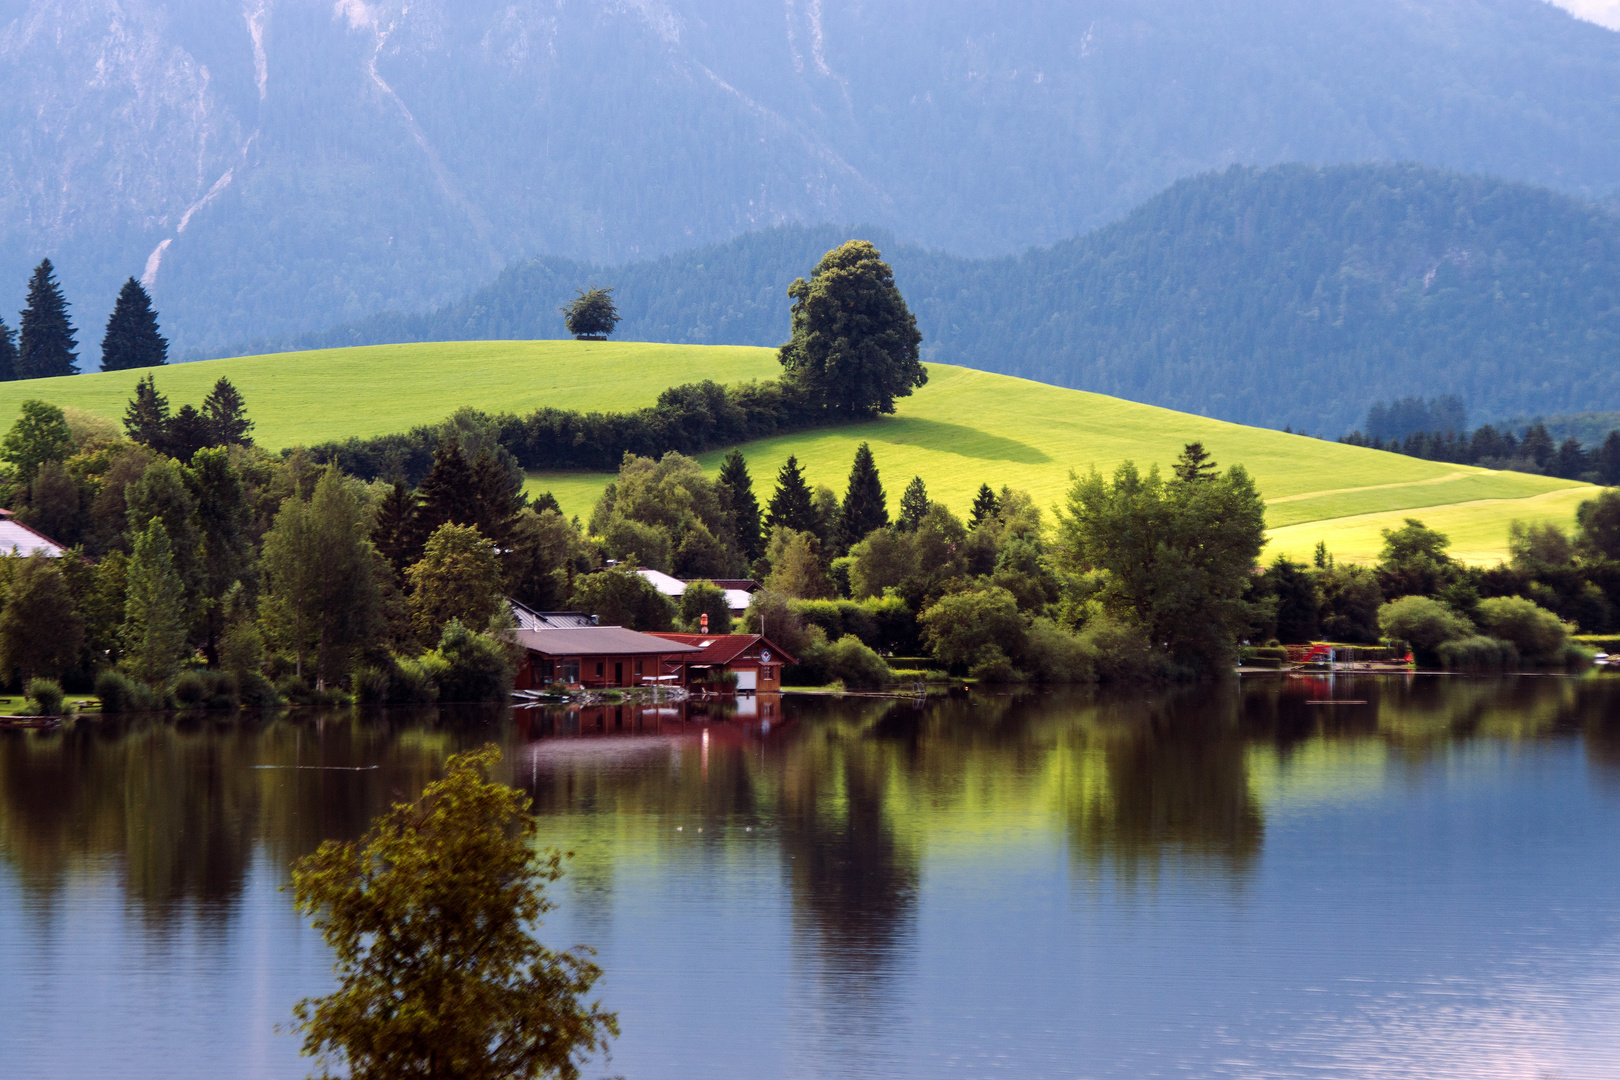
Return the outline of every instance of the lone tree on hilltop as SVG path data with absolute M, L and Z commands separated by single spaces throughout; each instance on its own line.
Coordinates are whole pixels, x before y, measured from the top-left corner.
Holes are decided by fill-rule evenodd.
M 621 319 L 611 298 L 614 289 L 594 286 L 587 290 L 577 290 L 576 298 L 560 309 L 565 314 L 565 327 L 577 340 L 605 341 L 611 334 Z
M 21 314 L 19 347 L 16 367 L 19 378 L 30 379 L 77 374 L 74 330 L 68 318 L 66 301 L 54 277 L 54 268 L 48 258 L 42 260 L 31 277 L 25 310 Z
M 410 1077 L 479 1080 L 577 1079 L 586 1056 L 605 1049 L 618 1030 L 617 1017 L 586 997 L 601 974 L 586 948 L 555 953 L 534 936 L 542 917 L 554 907 L 544 890 L 563 875 L 561 852 L 537 850 L 528 794 L 486 778 L 501 756 L 494 746 L 448 758 L 445 778 L 429 783 L 415 803 L 398 803 L 378 818 L 362 843 L 327 841 L 293 866 L 294 901 L 336 953 L 337 988 L 327 997 L 303 1000 L 294 1010 L 304 1037 L 303 1051 L 330 1067 L 321 1075 L 380 1080 Z
M 152 309 L 150 297 L 135 277 L 130 277 L 122 287 L 108 322 L 102 345 L 102 371 L 134 369 L 165 365 L 167 361 L 167 340 L 160 335 L 156 314 Z
M 827 253 L 816 267 L 810 281 L 795 279 L 788 291 L 792 300 L 792 339 L 779 349 L 779 359 L 792 382 L 830 409 L 858 416 L 894 413 L 894 400 L 927 383 L 927 373 L 920 361 L 921 334 L 894 281 L 891 268 L 880 259 L 880 251 L 868 241 L 852 240 Z

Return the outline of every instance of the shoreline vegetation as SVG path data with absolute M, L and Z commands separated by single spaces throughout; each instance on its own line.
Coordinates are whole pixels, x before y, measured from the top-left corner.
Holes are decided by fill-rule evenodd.
M 0 444 L 0 494 L 23 523 L 63 543 L 63 555 L 0 558 L 0 677 L 27 694 L 32 712 L 61 712 L 65 694 L 94 690 L 104 712 L 309 705 L 504 702 L 518 661 L 508 596 L 536 610 L 578 610 L 635 630 L 730 629 L 732 616 L 714 579 L 752 578 L 762 583 L 741 623 L 800 659 L 785 683 L 878 692 L 896 684 L 895 663 L 989 684 L 1130 683 L 1210 678 L 1233 669 L 1243 649 L 1318 640 L 1411 649 L 1421 661 L 1482 670 L 1580 663 L 1571 633 L 1620 629 L 1620 493 L 1605 490 L 1582 506 L 1575 537 L 1548 523 L 1514 524 L 1508 563 L 1478 569 L 1450 557 L 1448 537 L 1414 517 L 1386 532 L 1376 567 L 1338 561 L 1322 542 L 1310 564 L 1280 556 L 1264 564 L 1266 501 L 1243 464 L 1219 465 L 1202 442 L 1185 443 L 1169 472 L 1124 461 L 1108 472 L 1071 473 L 1065 501 L 1048 514 L 1029 492 L 988 475 L 961 515 L 931 496 L 924 475 L 905 479 L 893 518 L 875 451 L 859 444 L 843 492 L 813 482 L 792 454 L 760 494 L 738 441 L 823 425 L 871 422 L 927 382 L 914 321 L 874 247 L 852 240 L 792 286 L 794 338 L 779 351 L 782 378 L 727 389 L 712 381 L 665 390 L 656 406 L 620 416 L 544 409 L 524 421 L 460 410 L 444 423 L 398 436 L 274 454 L 257 445 L 245 397 L 223 377 L 200 404 L 172 408 L 150 375 L 141 379 L 118 425 L 31 399 Z M 618 468 L 587 519 L 565 517 L 553 498 L 524 496 L 524 468 L 535 463 L 605 465 Z M 633 571 L 644 566 L 693 582 L 677 604 Z M 733 445 L 713 477 L 688 454 Z M 611 331 L 609 290 L 591 293 L 605 307 L 591 333 Z

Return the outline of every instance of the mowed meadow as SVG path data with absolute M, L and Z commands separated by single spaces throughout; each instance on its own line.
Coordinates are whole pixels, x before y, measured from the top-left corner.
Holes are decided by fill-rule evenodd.
M 1202 441 L 1222 466 L 1241 463 L 1251 472 L 1267 502 L 1271 541 L 1266 554 L 1305 559 L 1321 539 L 1339 559 L 1373 562 L 1381 546 L 1381 531 L 1412 515 L 1450 535 L 1458 558 L 1488 564 L 1504 557 L 1510 520 L 1573 522 L 1577 505 L 1597 489 L 1567 480 L 1433 462 L 1227 422 L 966 368 L 933 364 L 928 385 L 898 404 L 898 414 L 863 423 L 770 439 L 742 446 L 763 503 L 785 457 L 796 454 L 811 482 L 842 490 L 855 449 L 862 440 L 872 444 L 893 512 L 908 479 L 922 476 L 932 497 L 965 514 L 980 483 L 1028 489 L 1044 507 L 1061 502 L 1072 471 L 1111 471 L 1124 460 L 1166 468 L 1186 442 Z M 225 359 L 155 369 L 159 390 L 174 404 L 199 403 L 218 377 L 228 377 L 243 394 L 260 444 L 278 448 L 388 433 L 439 421 L 459 406 L 522 413 L 544 406 L 585 411 L 623 411 L 651 405 L 665 387 L 705 379 L 726 383 L 777 376 L 775 349 L 623 342 L 502 341 L 374 346 Z M 141 372 L 113 372 L 0 384 L 0 423 L 10 426 L 22 401 L 32 397 L 119 419 Z M 586 515 L 610 477 L 604 474 L 531 474 L 530 494 L 550 490 L 569 514 Z M 723 451 L 702 456 L 706 468 L 717 470 Z

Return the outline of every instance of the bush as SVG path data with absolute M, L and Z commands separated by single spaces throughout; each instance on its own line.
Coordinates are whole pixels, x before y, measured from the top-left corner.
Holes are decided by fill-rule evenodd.
M 1035 618 L 1026 634 L 1023 654 L 1020 659 L 1029 676 L 1037 681 L 1052 683 L 1088 683 L 1098 681 L 1094 655 L 1077 636 L 1066 632 L 1049 618 Z
M 100 699 L 102 713 L 113 714 L 153 711 L 161 707 L 158 696 L 150 687 L 115 670 L 105 670 L 98 674 L 94 686 L 94 693 Z
M 362 665 L 351 674 L 352 691 L 357 703 L 365 705 L 374 705 L 386 703 L 391 681 L 387 672 L 373 665 Z
M 1243 649 L 1241 655 L 1243 660 L 1268 659 L 1285 662 L 1289 659 L 1286 647 L 1257 646 Z
M 294 672 L 287 672 L 273 681 L 273 689 L 280 698 L 291 704 L 298 705 L 314 704 L 314 694 L 308 683 Z
M 971 658 L 968 671 L 970 677 L 982 683 L 999 684 L 1022 682 L 1024 677 L 1014 668 L 1011 660 L 1001 648 L 994 644 L 987 644 L 980 647 Z
M 1477 618 L 1481 628 L 1491 636 L 1512 643 L 1525 660 L 1534 663 L 1555 663 L 1562 662 L 1565 644 L 1574 628 L 1561 620 L 1553 613 L 1522 597 L 1497 597 L 1480 601 L 1477 610 Z
M 1405 639 L 1409 643 L 1418 662 L 1431 664 L 1438 661 L 1438 647 L 1442 644 L 1472 636 L 1475 632 L 1472 623 L 1438 601 L 1423 596 L 1405 596 L 1381 606 L 1378 617 L 1379 626 L 1386 637 Z
M 453 618 L 444 628 L 438 648 L 423 659 L 437 684 L 439 700 L 443 702 L 498 703 L 507 700 L 513 687 L 515 671 L 505 644 L 491 637 L 471 631 Z
M 1519 661 L 1519 652 L 1512 643 L 1483 635 L 1475 635 L 1442 643 L 1437 650 L 1438 659 L 1442 667 L 1452 670 L 1511 670 L 1517 668 Z
M 189 670 L 181 674 L 174 683 L 171 692 L 177 708 L 184 710 L 197 709 L 234 709 L 238 704 L 231 679 L 219 672 L 206 670 Z
M 33 678 L 28 681 L 25 688 L 26 701 L 25 714 L 40 716 L 63 716 L 64 692 L 60 683 L 54 680 L 42 678 Z
M 1022 652 L 1027 627 L 1017 607 L 1016 598 L 1006 588 L 992 587 L 948 594 L 923 611 L 919 618 L 923 633 L 936 657 L 945 663 L 975 665 L 982 662 L 981 652 L 987 646 L 995 646 L 1004 656 Z
M 1105 683 L 1117 683 L 1143 681 L 1164 675 L 1164 658 L 1152 650 L 1143 632 L 1134 625 L 1115 620 L 1105 615 L 1096 615 L 1087 621 L 1079 634 L 1079 640 L 1092 659 L 1098 680 Z
M 801 655 L 798 676 L 818 682 L 839 681 L 852 689 L 879 689 L 890 685 L 894 680 L 893 672 L 880 656 L 856 637 L 847 635 L 835 642 L 817 641 L 806 648 Z
M 255 669 L 231 675 L 235 686 L 237 698 L 241 707 L 250 708 L 272 708 L 282 703 L 281 699 L 271 682 Z

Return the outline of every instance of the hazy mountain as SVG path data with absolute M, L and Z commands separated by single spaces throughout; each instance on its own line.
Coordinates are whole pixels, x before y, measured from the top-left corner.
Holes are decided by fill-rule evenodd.
M 994 4 L 961 0 L 786 0 L 778 5 L 732 0 L 377 0 L 0 0 L 0 311 L 15 311 L 28 267 L 44 253 L 54 257 L 87 341 L 96 341 L 119 281 L 145 272 L 178 351 L 315 329 L 385 308 L 423 309 L 461 295 L 512 261 L 539 255 L 617 261 L 705 244 L 776 224 L 868 220 L 908 242 L 979 256 L 1057 241 L 1114 219 L 1178 178 L 1233 163 L 1405 159 L 1520 178 L 1591 196 L 1620 188 L 1620 36 L 1536 0 L 1015 0 Z
M 854 234 L 873 238 L 884 248 L 923 331 L 925 357 L 1092 390 L 1236 421 L 1336 435 L 1361 423 L 1372 401 L 1457 393 L 1477 422 L 1524 414 L 1620 408 L 1620 220 L 1592 204 L 1533 186 L 1412 166 L 1341 166 L 1322 169 L 1294 165 L 1263 170 L 1238 168 L 1181 181 L 1119 221 L 1083 237 L 1016 256 L 974 260 L 902 245 L 873 228 L 784 227 L 669 257 L 610 268 L 548 258 L 516 266 L 461 301 L 424 316 L 380 316 L 298 342 L 308 346 L 391 341 L 565 336 L 557 307 L 583 284 L 613 285 L 625 320 L 617 337 L 638 340 L 775 345 L 788 337 L 787 283 L 808 273 L 823 251 Z

